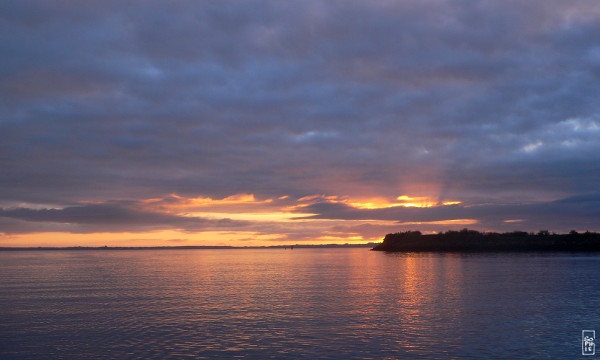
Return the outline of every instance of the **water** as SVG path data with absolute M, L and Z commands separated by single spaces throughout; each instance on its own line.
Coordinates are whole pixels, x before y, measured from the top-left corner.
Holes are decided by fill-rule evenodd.
M 580 358 L 582 330 L 595 330 L 600 337 L 600 255 L 568 255 L 503 254 L 493 255 L 422 254 L 389 254 L 354 248 L 350 249 L 293 249 L 94 251 L 46 251 L 0 252 L 0 358 L 308 358 Z

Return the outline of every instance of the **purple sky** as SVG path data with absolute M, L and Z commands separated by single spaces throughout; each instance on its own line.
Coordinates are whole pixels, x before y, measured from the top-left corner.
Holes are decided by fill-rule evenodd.
M 466 227 L 485 231 L 600 230 L 600 1 L 420 1 L 210 1 L 194 2 L 114 1 L 88 2 L 4 1 L 0 8 L 0 245 L 38 233 L 92 233 L 174 231 L 187 234 L 217 231 L 277 242 L 340 239 L 368 240 L 408 228 L 435 231 Z M 404 207 L 407 198 L 429 199 L 430 207 Z M 461 204 L 441 205 L 450 200 Z

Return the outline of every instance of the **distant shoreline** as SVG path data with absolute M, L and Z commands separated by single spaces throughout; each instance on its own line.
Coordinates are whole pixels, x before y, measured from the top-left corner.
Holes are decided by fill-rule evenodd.
M 0 247 L 0 251 L 79 251 L 102 250 L 200 250 L 223 249 L 229 249 L 233 250 L 244 249 L 284 249 L 319 248 L 371 248 L 377 244 L 372 242 L 371 243 L 357 244 L 304 244 L 282 245 L 258 246 L 164 246 L 142 247 L 113 247 L 109 246 L 93 247 L 80 246 L 62 247 Z
M 552 234 L 547 231 L 541 231 L 536 234 L 517 231 L 508 233 L 483 233 L 472 230 L 464 229 L 460 231 L 449 231 L 445 233 L 424 235 L 417 231 L 411 231 L 399 233 L 387 234 L 382 243 L 375 246 L 371 250 L 393 252 L 600 252 L 600 234 L 591 232 L 579 233 L 573 231 L 568 234 Z

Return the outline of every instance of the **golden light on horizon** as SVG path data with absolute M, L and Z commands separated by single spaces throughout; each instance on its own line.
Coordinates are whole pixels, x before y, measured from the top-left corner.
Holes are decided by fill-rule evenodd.
M 280 222 L 287 222 L 316 215 L 317 214 L 305 213 L 279 212 L 248 212 L 236 213 L 214 212 L 191 212 L 182 214 L 182 216 L 189 217 L 199 217 L 216 220 L 225 219 L 245 221 L 257 221 Z
M 426 221 L 420 221 L 402 222 L 398 225 L 473 225 L 479 223 L 479 221 L 475 219 L 450 219 L 446 220 Z
M 257 200 L 253 193 L 242 193 L 229 196 L 222 199 L 214 199 L 210 197 L 199 197 L 187 198 L 176 194 L 172 194 L 169 196 L 178 200 L 175 204 L 180 206 L 201 207 L 205 207 L 219 205 L 226 205 L 249 204 L 261 204 L 270 203 L 274 200 L 270 199 L 262 200 Z
M 443 206 L 458 205 L 463 202 L 455 200 L 449 200 L 441 202 L 436 198 L 424 196 L 418 196 L 400 195 L 394 201 L 381 197 L 351 198 L 346 196 L 324 195 L 312 195 L 299 198 L 297 201 L 305 204 L 300 204 L 295 207 L 290 207 L 290 209 L 305 207 L 316 201 L 320 201 L 332 203 L 341 203 L 357 209 L 365 209 L 369 210 L 390 208 L 397 207 L 409 207 L 426 208 L 438 206 Z
M 392 202 L 384 198 L 369 198 L 361 200 L 350 200 L 340 201 L 355 208 L 362 209 L 378 209 L 398 207 L 413 207 L 424 208 L 437 206 L 439 205 L 438 201 L 428 197 L 401 195 L 396 198 L 397 201 Z
M 388 198 L 380 196 L 362 197 L 316 194 L 293 199 L 286 195 L 271 198 L 261 199 L 250 193 L 233 194 L 219 199 L 206 196 L 187 197 L 173 193 L 162 197 L 155 197 L 123 205 L 124 212 L 161 219 L 155 224 L 142 218 L 128 228 L 126 224 L 111 227 L 115 230 L 104 231 L 99 227 L 87 232 L 87 222 L 62 222 L 40 231 L 17 234 L 0 234 L 0 246 L 174 246 L 216 245 L 253 246 L 298 243 L 325 244 L 362 243 L 379 241 L 388 232 L 398 231 L 398 226 L 417 225 L 431 226 L 466 225 L 478 224 L 476 219 L 449 219 L 430 221 L 399 222 L 386 216 L 386 220 L 378 219 L 378 213 L 366 211 L 397 207 L 414 208 L 426 208 L 461 204 L 461 201 L 441 201 L 434 197 L 402 195 L 395 198 Z M 348 207 L 348 217 L 334 209 L 330 215 L 326 207 L 322 213 L 317 204 L 342 204 Z M 88 203 L 100 206 L 104 203 Z M 112 203 L 106 207 L 111 210 Z
M 254 231 L 204 231 L 192 233 L 178 230 L 159 230 L 146 232 L 123 232 L 113 233 L 103 232 L 84 234 L 61 232 L 44 232 L 25 234 L 0 235 L 0 246 L 11 247 L 92 247 L 153 247 L 176 246 L 263 246 L 293 244 L 309 244 L 316 245 L 329 244 L 362 243 L 380 241 L 379 237 L 371 239 L 358 235 L 323 235 L 309 239 L 289 239 L 286 234 L 275 233 L 271 234 L 261 233 Z
M 345 201 L 346 204 L 358 209 L 378 209 L 389 208 L 397 206 L 400 204 L 390 203 L 385 199 L 377 198 L 372 199 L 352 201 Z
M 397 207 L 405 207 L 428 208 L 438 206 L 444 206 L 457 205 L 461 204 L 461 201 L 445 201 L 441 203 L 436 199 L 424 196 L 415 196 L 401 195 L 396 198 L 397 201 L 393 202 L 383 198 L 376 198 L 361 200 L 344 200 L 340 201 L 355 208 L 362 209 L 379 209 Z

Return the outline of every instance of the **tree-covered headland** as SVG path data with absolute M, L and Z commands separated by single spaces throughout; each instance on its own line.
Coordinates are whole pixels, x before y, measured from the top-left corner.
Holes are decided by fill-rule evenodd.
M 466 229 L 459 231 L 450 231 L 434 234 L 423 234 L 419 231 L 410 231 L 387 234 L 382 243 L 375 246 L 372 250 L 387 251 L 418 252 L 426 251 L 443 252 L 558 252 L 600 252 L 600 234 L 593 232 L 580 233 L 573 231 L 567 234 L 557 234 L 546 231 L 541 231 L 537 233 L 530 233 L 518 231 L 504 233 L 482 232 Z

